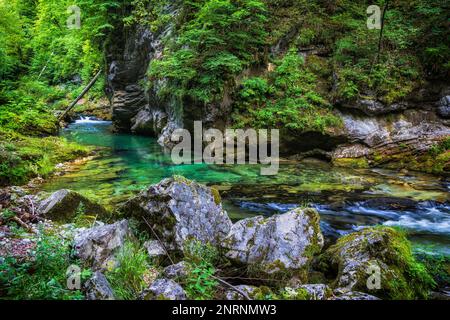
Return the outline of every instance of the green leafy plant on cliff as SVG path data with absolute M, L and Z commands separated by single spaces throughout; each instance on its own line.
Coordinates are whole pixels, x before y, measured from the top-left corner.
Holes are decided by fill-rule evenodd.
M 239 98 L 235 108 L 234 118 L 236 126 L 249 126 L 259 128 L 277 128 L 304 131 L 324 131 L 329 127 L 341 125 L 339 118 L 333 114 L 330 106 L 322 95 L 317 90 L 315 75 L 305 67 L 304 59 L 298 55 L 297 50 L 293 49 L 286 54 L 284 58 L 277 62 L 275 70 L 268 74 L 266 78 L 255 77 L 244 80 L 238 94 Z
M 203 3 L 194 1 L 186 3 L 187 20 L 184 24 L 178 37 L 169 44 L 162 59 L 152 61 L 150 68 L 150 76 L 154 79 L 168 79 L 167 86 L 160 91 L 160 95 L 176 94 L 181 97 L 189 97 L 199 102 L 210 103 L 222 98 L 224 87 L 233 82 L 233 78 L 253 62 L 258 60 L 258 54 L 265 42 L 266 33 L 264 27 L 267 12 L 264 3 L 259 0 L 244 1 L 238 0 L 208 0 Z

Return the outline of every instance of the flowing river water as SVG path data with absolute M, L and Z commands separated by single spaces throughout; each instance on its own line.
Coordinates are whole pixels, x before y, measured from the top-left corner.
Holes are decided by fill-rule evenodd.
M 278 176 L 261 176 L 259 165 L 209 165 L 205 164 L 175 165 L 154 138 L 122 134 L 113 134 L 111 122 L 82 119 L 68 126 L 61 134 L 69 140 L 101 148 L 99 156 L 60 176 L 53 177 L 42 186 L 45 191 L 53 191 L 64 188 L 71 189 L 93 197 L 106 206 L 111 208 L 150 185 L 172 175 L 181 175 L 216 188 L 220 190 L 225 208 L 232 219 L 236 220 L 260 214 L 269 215 L 286 212 L 295 207 L 303 205 L 313 205 L 320 213 L 322 230 L 327 239 L 331 240 L 367 226 L 382 224 L 390 226 L 398 226 L 408 230 L 415 250 L 438 254 L 450 255 L 450 205 L 449 198 L 450 182 L 431 175 L 375 169 L 340 169 L 319 161 L 311 160 L 300 162 L 282 162 Z

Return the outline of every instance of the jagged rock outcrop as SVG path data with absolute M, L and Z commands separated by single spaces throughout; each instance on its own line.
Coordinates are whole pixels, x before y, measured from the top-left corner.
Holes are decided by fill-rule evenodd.
M 84 212 L 93 215 L 103 216 L 107 214 L 107 212 L 102 206 L 95 203 L 74 191 L 63 189 L 55 192 L 45 199 L 40 202 L 36 210 L 45 217 L 49 219 L 60 221 L 67 221 L 75 217 L 79 212 L 79 208 L 83 207 Z
M 218 246 L 226 236 L 231 228 L 232 223 L 227 214 L 222 208 L 217 191 L 195 182 L 179 177 L 165 179 L 158 184 L 150 187 L 125 203 L 119 210 L 125 215 L 133 216 L 142 222 L 144 217 L 164 243 L 165 247 L 170 250 L 183 250 L 185 242 L 191 239 L 195 239 L 204 243 L 210 243 Z
M 251 266 L 251 268 L 263 273 L 274 276 L 295 272 L 299 273 L 300 277 L 306 278 L 305 272 L 311 261 L 314 254 L 320 253 L 324 240 L 320 230 L 318 213 L 313 209 L 295 209 L 285 214 L 277 215 L 268 218 L 258 217 L 242 220 L 233 225 L 229 234 L 223 242 L 223 246 L 227 251 L 226 256 L 234 261 Z
M 148 27 L 138 24 L 131 26 L 125 27 L 120 24 L 116 27 L 111 35 L 110 44 L 107 49 L 108 83 L 107 91 L 110 98 L 112 111 L 112 121 L 116 130 L 154 136 L 159 138 L 167 126 L 180 128 L 179 111 L 171 102 L 161 101 L 158 95 L 158 83 L 154 83 L 151 89 L 144 88 L 144 84 L 148 81 L 147 72 L 151 61 L 162 56 L 164 48 L 163 39 L 169 36 L 172 31 L 174 20 L 173 19 L 157 31 L 151 31 Z M 165 8 L 166 12 L 174 17 L 178 14 L 179 4 L 175 2 Z M 127 10 L 131 10 L 130 6 Z
M 319 259 L 319 266 L 330 276 L 335 277 L 334 285 L 338 292 L 343 293 L 358 291 L 394 299 L 410 299 L 426 297 L 432 280 L 423 267 L 414 260 L 409 243 L 404 235 L 389 227 L 373 227 L 340 238 L 337 243 L 329 248 Z
M 115 257 L 117 253 L 124 245 L 126 239 L 131 238 L 132 234 L 129 228 L 127 220 L 123 220 L 113 224 L 96 227 L 90 229 L 82 230 L 75 235 L 73 246 L 74 247 L 75 255 L 83 261 L 90 265 L 93 270 L 102 270 L 114 268 L 117 264 Z

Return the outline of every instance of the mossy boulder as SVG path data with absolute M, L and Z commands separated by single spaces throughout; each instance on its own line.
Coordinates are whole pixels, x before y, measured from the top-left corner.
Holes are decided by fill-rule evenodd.
M 416 261 L 411 251 L 410 243 L 402 232 L 389 227 L 373 227 L 342 237 L 323 254 L 319 258 L 319 267 L 330 276 L 335 277 L 334 286 L 341 293 L 356 291 L 369 293 L 381 298 L 396 299 L 409 299 L 426 298 L 429 290 L 434 283 L 424 266 Z M 377 272 L 379 276 L 379 284 L 373 277 Z
M 94 216 L 103 216 L 107 215 L 106 209 L 100 205 L 95 203 L 78 193 L 67 189 L 62 189 L 53 193 L 47 198 L 41 201 L 38 206 L 38 212 L 46 217 L 46 218 L 59 221 L 69 221 L 79 214 L 82 214 Z
M 307 269 L 314 255 L 320 253 L 324 241 L 319 224 L 320 217 L 315 209 L 302 209 L 298 208 L 287 213 L 266 218 L 260 216 L 240 221 L 233 225 L 229 234 L 223 243 L 228 258 L 238 263 L 247 265 L 250 273 L 262 273 L 266 277 L 289 277 L 294 275 L 306 280 Z
M 164 180 L 157 184 L 150 187 L 135 197 L 126 202 L 119 210 L 122 215 L 135 217 L 141 222 L 144 218 L 152 228 L 152 233 L 147 225 L 146 229 L 151 232 L 150 236 L 154 237 L 153 230 L 163 242 L 165 247 L 170 250 L 182 251 L 186 242 L 192 239 L 196 239 L 201 242 L 219 246 L 230 230 L 232 223 L 219 201 L 218 195 L 210 188 L 181 177 L 176 176 Z

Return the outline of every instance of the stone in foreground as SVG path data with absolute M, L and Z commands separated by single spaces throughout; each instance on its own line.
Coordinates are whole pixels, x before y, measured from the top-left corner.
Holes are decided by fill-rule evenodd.
M 74 237 L 74 247 L 76 256 L 90 265 L 93 270 L 99 270 L 110 269 L 116 265 L 115 255 L 123 246 L 126 239 L 132 236 L 127 220 L 123 220 L 113 224 L 101 226 L 81 231 Z
M 244 296 L 235 290 L 231 289 L 227 290 L 225 294 L 226 300 L 244 300 L 245 298 Z M 234 287 L 248 295 L 250 297 L 253 295 L 258 288 L 253 286 L 247 285 L 238 285 Z
M 84 206 L 85 213 L 96 216 L 97 215 L 103 215 L 107 214 L 106 210 L 101 206 L 93 202 L 76 192 L 67 189 L 63 189 L 55 192 L 45 199 L 41 201 L 37 209 L 37 211 L 48 219 L 60 221 L 63 220 L 69 220 L 75 217 L 78 213 L 81 206 Z
M 163 274 L 165 278 L 172 279 L 179 279 L 186 278 L 188 275 L 189 268 L 188 264 L 184 261 L 182 261 L 178 263 L 167 267 L 163 270 Z
M 228 250 L 226 254 L 227 257 L 239 263 L 250 265 L 257 270 L 270 275 L 282 274 L 288 271 L 305 271 L 311 260 L 314 254 L 319 254 L 323 246 L 324 241 L 319 224 L 319 214 L 313 209 L 295 209 L 283 215 L 276 215 L 269 218 L 257 217 L 243 220 L 236 223 L 232 228 L 229 235 L 224 242 L 224 248 Z M 300 273 L 304 276 L 304 272 Z
M 219 201 L 215 191 L 205 186 L 181 177 L 173 177 L 162 181 L 125 203 L 121 209 L 122 213 L 135 217 L 141 222 L 144 217 L 164 243 L 165 247 L 171 250 L 182 250 L 186 241 L 193 238 L 205 243 L 216 245 L 220 244 L 230 230 L 232 223 Z
M 87 300 L 115 300 L 114 293 L 106 277 L 102 273 L 97 271 L 93 275 L 85 284 L 85 292 Z
M 152 283 L 150 287 L 142 292 L 140 296 L 141 300 L 186 300 L 186 294 L 183 289 L 179 284 L 172 280 L 168 279 L 159 279 Z
M 373 227 L 345 236 L 327 250 L 324 254 L 320 256 L 318 265 L 330 277 L 335 277 L 334 286 L 338 292 L 345 293 L 355 291 L 364 292 L 391 299 L 407 299 L 426 298 L 430 286 L 433 282 L 423 265 L 415 261 L 408 241 L 403 234 L 389 227 Z

